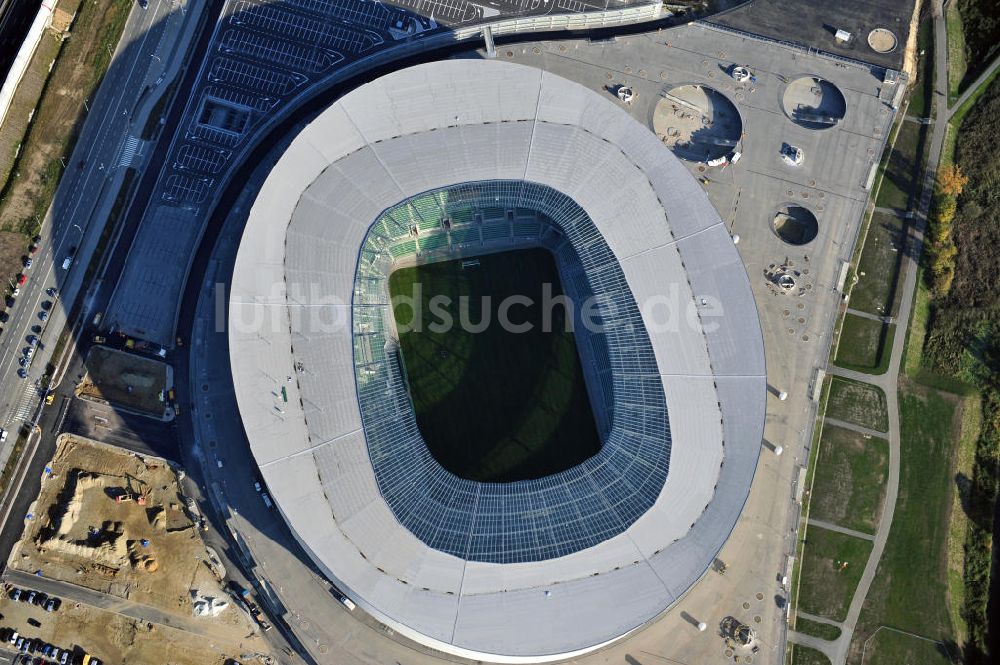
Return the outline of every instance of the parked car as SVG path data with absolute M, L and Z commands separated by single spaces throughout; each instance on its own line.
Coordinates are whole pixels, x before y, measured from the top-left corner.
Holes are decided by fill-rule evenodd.
M 51 597 L 45 604 L 44 609 L 48 612 L 53 612 L 59 609 L 62 600 L 56 597 Z
M 26 270 L 31 268 L 33 264 L 33 259 L 29 257 L 27 257 L 24 262 L 24 267 Z
M 29 604 L 34 604 L 38 593 L 37 591 L 32 590 L 28 595 L 26 602 L 31 603 Z
M 55 297 L 57 294 L 57 290 L 55 287 L 51 287 L 46 290 L 46 294 L 50 297 Z
M 23 379 L 27 379 L 27 373 L 25 368 L 20 368 L 18 371 L 18 376 Z
M 11 592 L 10 596 L 12 600 L 16 602 L 20 601 L 21 593 L 22 595 L 22 591 L 19 587 L 14 587 Z
M 38 316 L 41 321 L 46 321 L 48 317 L 48 312 L 44 310 L 40 312 Z

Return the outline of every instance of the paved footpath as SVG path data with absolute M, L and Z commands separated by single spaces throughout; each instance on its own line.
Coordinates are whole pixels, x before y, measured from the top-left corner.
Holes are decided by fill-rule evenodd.
M 824 425 L 829 425 L 853 431 L 869 437 L 886 438 L 887 433 L 868 428 L 849 422 L 834 418 L 824 417 Z M 836 370 L 840 368 L 830 368 L 833 370 L 831 373 L 838 376 L 843 376 Z
M 871 375 L 831 366 L 831 373 L 876 385 L 883 389 L 886 396 L 889 426 L 889 468 L 883 510 L 873 542 L 873 547 L 843 623 L 841 636 L 835 641 L 818 640 L 820 645 L 815 645 L 816 637 L 805 642 L 798 633 L 790 637 L 798 643 L 818 648 L 830 658 L 832 665 L 845 665 L 848 656 L 851 642 L 864 604 L 872 584 L 889 535 L 899 488 L 900 428 L 897 380 L 899 376 L 916 285 L 919 274 L 919 263 L 927 217 L 949 114 L 946 91 L 947 53 L 946 32 L 941 0 L 933 0 L 935 71 L 939 73 L 935 82 L 934 96 L 937 120 L 933 124 L 929 153 L 923 177 L 918 205 L 914 215 L 915 223 L 907 240 L 912 250 L 905 253 L 901 269 L 906 271 L 902 288 L 903 297 L 897 317 L 898 329 L 894 336 L 888 369 L 884 374 Z
M 861 539 L 870 541 L 874 539 L 872 535 L 818 519 L 809 518 L 808 522 L 810 526 L 815 526 L 826 530 L 835 532 Z

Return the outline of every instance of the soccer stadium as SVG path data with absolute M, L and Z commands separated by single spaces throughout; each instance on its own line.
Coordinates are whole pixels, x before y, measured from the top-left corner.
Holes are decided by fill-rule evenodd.
M 235 392 L 252 452 L 283 518 L 316 567 L 360 607 L 400 635 L 449 654 L 494 662 L 545 662 L 589 652 L 639 629 L 673 607 L 708 569 L 740 516 L 752 482 L 762 439 L 766 388 L 762 334 L 748 278 L 728 231 L 697 182 L 657 138 L 618 107 L 617 101 L 547 72 L 493 60 L 453 60 L 404 69 L 357 88 L 322 112 L 296 136 L 272 169 L 249 214 L 230 284 L 229 341 Z M 533 302 L 514 309 L 527 332 L 453 325 L 430 331 L 417 317 L 438 296 L 450 301 L 437 315 L 460 319 L 458 301 L 519 296 Z M 567 303 L 544 325 L 547 312 L 533 305 L 550 295 Z M 485 305 L 468 316 L 482 322 Z

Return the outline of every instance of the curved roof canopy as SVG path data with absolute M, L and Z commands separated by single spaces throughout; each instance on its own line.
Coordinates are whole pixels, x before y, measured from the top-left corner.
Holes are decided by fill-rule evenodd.
M 608 99 L 551 73 L 497 61 L 460 60 L 423 65 L 390 74 L 345 95 L 302 131 L 270 173 L 250 213 L 235 266 L 230 298 L 230 351 L 237 397 L 253 454 L 289 527 L 318 566 L 362 607 L 401 633 L 432 647 L 467 657 L 506 662 L 534 662 L 579 654 L 621 637 L 666 610 L 704 573 L 732 530 L 749 491 L 761 442 L 766 391 L 762 337 L 748 277 L 724 225 L 695 180 L 655 136 Z M 499 184 L 556 221 L 568 210 L 581 212 L 566 229 L 595 294 L 607 288 L 635 334 L 607 339 L 614 379 L 614 425 L 600 454 L 564 473 L 556 488 L 508 483 L 490 488 L 491 537 L 505 549 L 504 533 L 539 533 L 536 508 L 573 507 L 572 496 L 591 497 L 594 511 L 616 521 L 596 537 L 578 538 L 573 546 L 516 557 L 462 556 L 460 548 L 443 546 L 408 519 L 379 469 L 383 461 L 412 488 L 405 500 L 446 509 L 453 502 L 475 523 L 480 507 L 468 508 L 470 497 L 430 495 L 462 485 L 405 478 L 415 466 L 434 472 L 414 446 L 420 435 L 384 439 L 376 449 L 374 423 L 412 419 L 407 400 L 370 400 L 369 377 L 381 376 L 383 395 L 393 396 L 391 364 L 358 349 L 379 317 L 368 316 L 376 289 L 358 288 L 367 265 L 363 250 L 370 230 L 386 211 L 409 199 L 461 185 L 488 188 Z M 635 482 L 646 444 L 662 463 L 650 483 Z M 518 502 L 573 487 L 581 491 L 560 502 L 527 508 Z M 579 518 L 580 509 L 547 512 L 549 531 Z M 457 537 L 471 543 L 476 529 L 462 523 Z M 284 391 L 289 401 L 277 404 L 274 395 Z

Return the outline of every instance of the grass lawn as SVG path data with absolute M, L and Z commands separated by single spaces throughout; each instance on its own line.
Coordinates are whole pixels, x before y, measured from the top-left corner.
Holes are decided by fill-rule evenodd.
M 849 605 L 872 548 L 870 541 L 815 527 L 808 528 L 804 550 L 799 593 L 799 610 L 840 621 L 844 620 Z
M 826 426 L 823 431 L 816 473 L 813 483 L 809 517 L 830 522 L 844 527 L 871 534 L 875 533 L 884 500 L 885 486 L 888 470 L 888 441 L 880 438 L 867 438 L 862 434 L 841 428 Z M 812 538 L 814 531 L 810 528 L 808 538 Z
M 882 432 L 888 432 L 888 419 L 885 393 L 877 386 L 839 377 L 833 377 L 827 411 L 827 416 Z
M 917 48 L 918 60 L 917 65 L 918 81 L 913 90 L 907 111 L 908 115 L 919 118 L 932 115 L 934 108 L 928 103 L 933 94 L 933 65 L 934 59 L 933 22 L 929 17 L 921 21 L 918 29 Z
M 955 472 L 956 478 L 962 478 L 966 481 L 956 483 L 956 491 L 952 493 L 952 511 L 949 523 L 948 574 L 951 621 L 959 644 L 964 644 L 967 637 L 967 626 L 961 612 L 965 599 L 965 546 L 969 524 L 969 520 L 962 507 L 964 502 L 969 500 L 969 484 L 968 479 L 972 478 L 976 449 L 982 426 L 982 404 L 978 395 L 963 399 L 961 421 L 961 434 L 958 444 Z
M 903 258 L 902 246 L 907 222 L 901 216 L 877 212 L 873 215 L 862 253 L 856 269 L 856 281 L 850 292 L 850 308 L 879 316 L 892 315 L 898 311 L 900 266 Z
M 876 206 L 905 210 L 909 207 L 911 195 L 915 195 L 914 188 L 919 162 L 918 156 L 921 152 L 923 135 L 927 126 L 914 122 L 901 122 L 894 148 L 889 155 L 887 164 L 876 201 Z
M 837 626 L 816 621 L 801 617 L 797 617 L 795 623 L 794 631 L 827 640 L 836 640 L 841 634 L 841 629 Z
M 421 284 L 422 330 L 416 330 L 413 308 L 395 303 L 396 323 L 415 329 L 401 332 L 400 340 L 418 425 L 434 457 L 446 468 L 461 477 L 490 483 L 541 477 L 574 466 L 599 451 L 600 444 L 573 335 L 557 319 L 550 332 L 542 330 L 542 284 L 553 284 L 553 296 L 561 293 L 557 269 L 551 255 L 546 250 L 525 250 L 479 257 L 480 266 L 462 269 L 462 261 L 449 261 L 395 271 L 390 278 L 391 296 L 411 295 L 415 284 Z M 530 332 L 507 332 L 496 321 L 501 300 L 515 294 L 532 298 L 534 306 L 511 308 L 510 320 L 532 324 Z M 456 322 L 445 331 L 434 332 L 430 299 L 440 294 L 451 298 L 445 309 Z M 467 296 L 466 320 L 472 323 L 489 322 L 480 333 L 460 324 L 460 301 Z
M 850 662 L 859 664 L 861 647 L 879 626 L 886 625 L 937 640 L 954 640 L 948 605 L 948 542 L 950 513 L 954 488 L 955 441 L 959 438 L 960 421 L 956 416 L 958 398 L 906 382 L 900 394 L 901 425 L 900 486 L 890 535 L 871 589 L 867 597 L 852 644 Z M 890 641 L 881 649 L 885 655 L 879 660 L 886 663 L 933 662 L 907 659 L 904 648 L 909 649 L 910 640 L 900 642 Z
M 830 660 L 821 652 L 813 648 L 795 644 L 789 645 L 791 665 L 830 665 Z
M 913 663 L 923 665 L 952 665 L 953 661 L 949 658 L 945 646 L 937 642 L 925 640 L 892 630 L 882 629 L 867 646 L 863 665 L 896 665 Z
M 835 360 L 836 364 L 843 367 L 873 374 L 884 373 L 888 365 L 889 355 L 895 330 L 895 326 L 848 313 L 844 318 Z
M 972 396 L 977 394 L 975 387 L 951 376 L 938 373 L 924 366 L 921 361 L 930 310 L 930 294 L 922 279 L 918 281 L 912 313 L 904 359 L 904 368 L 906 376 L 922 384 L 959 395 Z
M 947 34 L 948 64 L 948 80 L 949 104 L 953 103 L 959 95 L 961 85 L 965 77 L 967 69 L 965 50 L 965 42 L 961 16 L 958 10 L 956 1 L 948 5 L 945 15 Z
M 1000 68 L 997 68 L 983 81 L 958 109 L 956 109 L 948 125 L 954 129 L 959 128 L 965 116 L 973 107 L 977 101 L 985 92 L 993 81 L 1000 75 Z M 949 157 L 953 157 L 954 154 L 949 153 Z M 952 144 L 952 153 L 954 147 Z
M 110 62 L 110 55 L 119 40 L 133 4 L 132 0 L 110 0 L 102 3 L 71 2 L 61 3 L 59 8 L 76 16 L 71 28 L 73 36 L 64 43 L 46 84 L 31 124 L 26 131 L 21 152 L 13 168 L 13 176 L 8 180 L 0 198 L 0 218 L 3 229 L 17 231 L 27 236 L 35 235 L 41 219 L 49 207 L 63 170 L 61 159 L 71 153 L 84 118 L 84 100 L 92 95 L 100 83 Z

